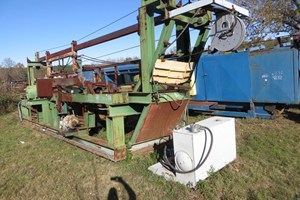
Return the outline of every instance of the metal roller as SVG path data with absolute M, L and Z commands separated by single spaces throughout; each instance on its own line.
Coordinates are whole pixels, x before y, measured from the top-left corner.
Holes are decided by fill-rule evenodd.
M 209 50 L 214 51 L 215 49 L 219 51 L 228 51 L 235 50 L 241 45 L 244 40 L 246 33 L 246 27 L 243 21 L 238 17 L 232 14 L 227 13 L 227 14 L 218 15 L 215 23 L 212 27 L 211 33 L 212 39 L 211 46 L 210 44 Z

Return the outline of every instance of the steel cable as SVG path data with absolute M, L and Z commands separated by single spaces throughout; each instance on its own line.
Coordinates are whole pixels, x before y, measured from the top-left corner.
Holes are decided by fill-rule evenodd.
M 77 42 L 82 40 L 96 33 L 97 32 L 106 28 L 123 19 L 127 17 L 136 12 L 137 12 L 137 9 L 123 16 L 108 24 L 88 34 L 82 37 L 75 41 L 77 41 Z M 58 47 L 53 47 L 51 48 L 38 51 L 39 53 L 43 52 L 56 49 L 68 46 L 70 46 L 70 44 L 63 44 L 65 45 L 56 46 Z
M 123 16 L 108 24 L 96 30 L 89 34 L 88 34 L 85 36 L 77 40 L 77 42 L 82 40 L 83 39 L 84 39 L 90 36 L 91 35 L 92 35 L 97 32 L 104 29 L 105 28 L 106 28 L 119 21 L 129 16 L 137 11 L 137 9 Z

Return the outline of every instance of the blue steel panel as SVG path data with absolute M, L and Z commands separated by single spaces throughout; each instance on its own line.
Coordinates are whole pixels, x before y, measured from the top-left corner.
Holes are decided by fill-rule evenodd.
M 93 78 L 94 80 L 93 76 L 94 72 L 92 71 L 84 71 L 83 74 L 86 80 L 89 81 L 93 82 Z
M 197 94 L 193 98 L 193 100 L 202 100 L 202 101 L 206 100 L 206 96 L 204 80 L 204 74 L 201 60 L 203 59 L 203 56 L 202 56 L 200 61 L 198 62 L 196 67 L 195 70 L 195 76 L 196 84 L 195 82 Z
M 134 75 L 139 73 L 139 66 L 135 64 L 126 64 L 128 65 L 124 65 L 118 66 L 118 79 L 121 78 L 121 75 Z M 106 83 L 110 82 L 114 83 L 114 81 L 107 75 L 112 75 L 110 76 L 114 77 L 115 68 L 113 67 L 108 67 L 110 68 L 105 68 L 100 71 L 105 75 L 105 77 Z M 94 71 L 87 71 L 83 72 L 83 73 L 86 80 L 94 82 L 93 81 L 93 79 Z
M 286 48 L 280 48 L 269 51 L 264 51 L 257 53 L 252 53 L 250 58 L 251 78 L 252 86 L 251 90 L 253 102 L 276 103 L 281 103 L 292 104 L 299 103 L 299 87 L 298 89 L 299 81 L 299 74 L 295 73 L 298 71 L 298 65 L 294 63 L 298 63 L 298 52 L 296 49 Z
M 211 101 L 244 102 L 249 102 L 251 98 L 250 97 L 250 89 L 251 85 L 250 81 L 249 58 L 249 52 L 244 52 L 240 53 L 234 53 L 223 55 L 205 55 L 201 57 L 197 73 L 197 80 L 196 84 L 197 88 L 197 94 L 194 98 L 194 100 Z

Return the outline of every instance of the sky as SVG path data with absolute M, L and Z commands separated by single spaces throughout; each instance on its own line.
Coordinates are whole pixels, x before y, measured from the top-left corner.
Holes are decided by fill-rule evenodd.
M 128 26 L 137 23 L 137 10 L 140 6 L 140 0 L 129 0 L 127 1 L 121 0 L 108 1 L 94 0 L 8 0 L 0 0 L 0 63 L 6 58 L 10 58 L 14 61 L 26 64 L 26 58 L 34 60 L 35 52 L 40 51 L 40 56 L 45 56 L 44 50 L 63 45 L 68 46 L 48 51 L 53 52 L 70 47 L 71 40 L 77 40 L 114 21 L 136 10 L 134 13 L 114 24 L 78 42 L 80 43 L 92 39 Z M 84 54 L 93 57 L 101 56 L 127 48 L 139 45 L 139 38 L 137 34 L 133 34 L 129 36 L 80 51 L 79 54 Z M 139 56 L 139 47 L 132 50 L 109 56 L 101 57 L 101 59 L 116 58 Z
M 79 44 L 88 40 L 93 39 L 137 23 L 138 9 L 141 4 L 141 0 L 113 0 L 109 1 L 99 0 L 0 0 L 0 64 L 6 58 L 10 58 L 16 63 L 20 62 L 26 65 L 27 58 L 34 60 L 35 56 L 35 52 L 39 52 L 41 57 L 45 55 L 45 50 L 49 50 L 52 53 L 70 47 L 72 40 L 77 40 Z M 124 49 L 140 45 L 138 33 L 135 33 L 128 36 L 85 49 L 78 52 L 79 56 L 83 54 L 92 57 L 98 57 L 103 60 L 117 59 L 129 57 L 140 57 L 140 47 L 135 48 L 112 55 L 104 56 Z M 103 27 L 129 14 L 132 14 L 109 26 L 79 41 L 78 40 Z M 193 44 L 198 32 L 194 31 L 191 35 L 191 44 Z M 54 50 L 53 47 L 65 46 Z M 159 28 L 156 28 L 156 34 L 159 34 Z M 183 1 L 185 4 L 188 0 Z

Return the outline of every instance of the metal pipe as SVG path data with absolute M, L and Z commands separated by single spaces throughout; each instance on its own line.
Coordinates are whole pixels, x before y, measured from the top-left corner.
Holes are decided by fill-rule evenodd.
M 122 29 L 105 35 L 88 41 L 82 43 L 77 45 L 76 46 L 74 50 L 76 51 L 80 50 L 99 44 L 115 39 L 121 37 L 137 32 L 139 28 L 138 24 L 135 24 Z M 52 54 L 49 54 L 48 59 L 55 58 L 53 57 L 58 57 L 61 59 L 64 57 L 68 57 L 70 52 L 72 52 L 72 48 L 66 48 L 66 49 L 56 52 Z M 42 57 L 40 57 L 39 60 L 40 62 L 46 60 L 46 56 Z
M 110 33 L 82 43 L 78 44 L 74 47 L 74 51 L 78 51 L 92 46 L 96 45 L 113 40 L 121 37 L 126 36 L 139 31 L 139 25 L 138 23 L 127 27 Z M 72 48 L 70 47 L 54 53 L 47 55 L 47 58 L 52 61 L 65 58 L 71 56 Z M 163 23 L 164 21 L 162 16 L 158 16 L 154 18 L 155 22 L 155 26 Z M 39 58 L 39 62 L 41 62 L 46 60 L 46 56 L 44 56 Z

